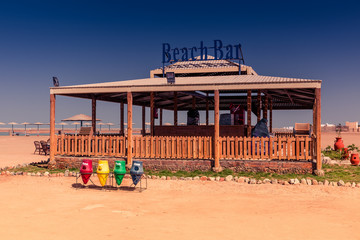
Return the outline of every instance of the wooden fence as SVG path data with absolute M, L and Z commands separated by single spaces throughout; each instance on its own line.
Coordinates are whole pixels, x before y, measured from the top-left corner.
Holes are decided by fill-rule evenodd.
M 273 160 L 312 160 L 314 153 L 314 139 L 307 137 L 273 137 L 269 138 L 247 137 L 220 137 L 220 159 L 247 159 L 260 160 L 264 159 Z
M 122 136 L 96 136 L 88 137 L 90 136 L 65 135 L 57 136 L 57 145 L 55 154 L 59 155 L 78 156 L 103 156 L 122 157 L 126 157 L 126 138 Z
M 133 137 L 134 141 L 133 150 L 133 156 L 136 158 L 168 158 L 175 159 L 173 158 L 182 159 L 212 159 L 212 137 L 158 137 L 160 136 L 152 137 L 146 137 L 136 136 Z
M 245 160 L 249 159 L 260 160 L 311 160 L 314 155 L 314 139 L 307 137 L 280 137 L 264 138 L 230 137 L 220 137 L 220 159 L 234 159 Z M 173 159 L 213 159 L 213 142 L 212 137 L 166 137 L 159 136 L 151 137 L 133 136 L 133 146 L 132 153 L 134 158 L 150 158 Z M 127 141 L 126 137 L 120 136 L 81 136 L 61 135 L 57 137 L 56 155 L 81 156 L 96 156 L 127 157 Z

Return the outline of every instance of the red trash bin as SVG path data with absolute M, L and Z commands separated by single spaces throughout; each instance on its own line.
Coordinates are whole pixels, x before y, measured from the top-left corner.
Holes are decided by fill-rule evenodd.
M 84 184 L 87 184 L 90 178 L 92 173 L 93 173 L 92 160 L 86 159 L 85 158 L 82 162 L 80 171 L 82 179 Z

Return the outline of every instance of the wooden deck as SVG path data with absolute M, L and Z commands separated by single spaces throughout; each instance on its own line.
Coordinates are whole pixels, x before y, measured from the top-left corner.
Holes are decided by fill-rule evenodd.
M 314 156 L 314 144 L 316 139 L 308 137 L 280 137 L 262 138 L 240 137 L 220 137 L 219 147 L 220 159 L 249 160 L 312 160 Z M 132 136 L 132 158 L 157 159 L 214 159 L 214 143 L 212 137 L 190 137 L 186 136 L 180 137 L 152 136 Z M 127 138 L 123 136 L 81 136 L 61 135 L 56 138 L 56 146 L 55 155 L 74 156 L 117 157 L 127 157 Z

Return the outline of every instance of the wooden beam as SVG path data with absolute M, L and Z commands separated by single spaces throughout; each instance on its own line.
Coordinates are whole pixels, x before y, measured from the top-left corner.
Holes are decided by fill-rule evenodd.
M 57 147 L 55 131 L 55 103 L 56 99 L 55 94 L 50 94 L 50 163 L 53 164 L 55 163 L 55 152 Z
M 251 135 L 251 107 L 252 101 L 251 94 L 251 90 L 248 90 L 247 93 L 247 136 L 250 137 Z
M 177 126 L 178 122 L 178 111 L 177 106 L 178 108 L 178 103 L 177 92 L 174 92 L 174 126 Z
M 146 116 L 145 105 L 143 105 L 142 108 L 142 135 L 145 136 L 146 134 L 146 127 L 145 122 Z
M 219 94 L 219 90 L 215 90 L 214 93 L 214 104 L 215 102 L 214 111 L 214 171 L 221 171 L 220 160 L 220 139 L 219 115 L 219 101 L 220 103 Z
M 268 119 L 268 98 L 269 97 L 265 96 L 265 100 L 263 112 L 263 117 L 264 119 Z
M 163 108 L 160 108 L 160 118 L 159 125 L 162 126 L 163 124 Z
M 94 95 L 92 98 L 92 134 L 95 135 L 96 135 L 96 99 Z
M 196 109 L 196 99 L 194 95 L 192 98 L 192 109 Z
M 154 92 L 150 92 L 150 117 L 151 115 L 150 120 L 150 133 L 152 137 L 154 134 L 154 127 L 155 123 L 154 112 L 155 107 L 154 98 L 154 94 L 155 96 Z
M 291 96 L 287 90 L 284 90 L 292 104 L 294 104 L 294 102 Z
M 316 154 L 316 163 L 317 169 L 318 171 L 322 169 L 321 150 L 321 88 L 316 88 L 315 91 L 316 101 L 315 99 L 316 111 Z
M 127 167 L 130 168 L 131 168 L 132 164 L 132 147 L 133 143 L 132 138 L 132 105 L 133 99 L 132 94 L 131 92 L 127 92 L 127 114 L 127 154 Z
M 126 134 L 124 132 L 124 102 L 121 102 L 120 105 L 120 134 L 122 135 Z
M 257 114 L 256 112 L 257 118 L 257 122 L 259 122 L 261 118 L 261 90 L 258 90 L 257 95 Z
M 207 97 L 206 102 L 206 124 L 208 127 L 209 123 L 209 101 Z M 206 94 L 207 96 L 208 98 L 208 93 Z
M 270 129 L 270 133 L 272 133 L 272 125 L 273 121 L 272 117 L 273 117 L 272 113 L 273 107 L 272 103 L 272 99 L 270 99 L 270 121 L 269 125 Z

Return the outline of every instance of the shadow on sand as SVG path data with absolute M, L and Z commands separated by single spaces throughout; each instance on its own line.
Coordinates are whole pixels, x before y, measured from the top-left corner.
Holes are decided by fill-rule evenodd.
M 89 185 L 85 185 L 80 183 L 75 183 L 71 185 L 73 186 L 72 187 L 76 189 L 85 189 L 100 190 L 104 190 L 115 191 L 119 190 L 126 191 L 135 191 L 136 189 L 135 187 L 127 186 L 122 186 L 118 187 L 109 185 L 102 186 L 104 187 L 93 184 Z

